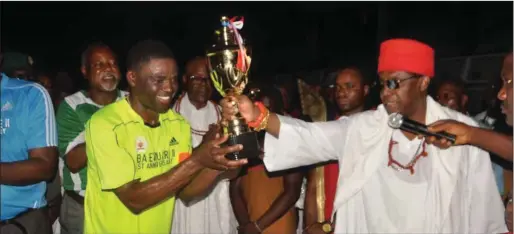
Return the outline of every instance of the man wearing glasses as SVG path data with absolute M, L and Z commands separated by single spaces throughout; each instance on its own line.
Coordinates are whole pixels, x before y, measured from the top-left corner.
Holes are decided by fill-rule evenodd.
M 410 39 L 392 39 L 381 43 L 378 68 L 382 89 L 380 94 L 382 103 L 376 110 L 359 113 L 337 121 L 317 123 L 308 123 L 269 112 L 259 104 L 253 104 L 244 95 L 238 98 L 238 110 L 248 123 L 266 130 L 264 164 L 270 172 L 331 160 L 338 160 L 340 170 L 334 208 L 335 233 L 503 233 L 507 231 L 503 216 L 504 210 L 501 199 L 497 192 L 490 160 L 485 151 L 473 146 L 462 146 L 441 150 L 410 133 L 388 127 L 388 115 L 397 111 L 410 119 L 425 124 L 429 124 L 441 119 L 454 119 L 472 125 L 477 125 L 470 117 L 443 107 L 427 95 L 427 90 L 434 73 L 434 50 L 426 44 Z M 235 113 L 235 98 L 228 97 L 221 101 L 223 118 L 228 118 Z
M 209 76 L 207 65 L 207 60 L 203 57 L 196 57 L 188 62 L 186 66 L 186 71 L 182 78 L 182 81 L 184 85 L 185 93 L 179 97 L 173 108 L 178 113 L 182 115 L 189 123 L 191 127 L 192 141 L 193 148 L 198 147 L 213 124 L 217 124 L 221 118 L 219 106 L 210 100 L 213 92 L 213 86 Z M 175 211 L 171 233 L 216 233 L 223 234 L 228 233 L 236 228 L 237 224 L 232 210 L 228 191 L 229 181 L 220 177 L 220 181 L 214 185 L 210 193 L 200 199 L 193 201 L 186 201 L 182 200 L 176 203 Z

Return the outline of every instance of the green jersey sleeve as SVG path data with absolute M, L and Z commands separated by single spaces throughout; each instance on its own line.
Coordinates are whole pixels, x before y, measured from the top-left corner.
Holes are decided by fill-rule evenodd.
M 75 111 L 65 100 L 59 106 L 56 118 L 58 134 L 58 147 L 60 156 L 64 158 L 67 153 L 73 148 L 69 146 L 75 146 L 79 144 L 84 142 L 84 138 L 79 135 L 84 131 L 84 127 Z

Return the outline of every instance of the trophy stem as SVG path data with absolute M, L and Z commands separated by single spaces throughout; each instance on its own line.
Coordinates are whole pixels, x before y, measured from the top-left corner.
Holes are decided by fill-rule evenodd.
M 245 158 L 256 158 L 259 156 L 260 150 L 259 142 L 257 140 L 257 136 L 256 132 L 252 131 L 239 112 L 237 112 L 234 119 L 228 121 L 227 129 L 228 139 L 224 144 L 229 146 L 237 144 L 243 144 L 243 150 L 236 152 L 231 153 L 226 155 L 226 158 L 233 160 L 237 160 Z
M 241 135 L 242 133 L 249 132 L 251 131 L 248 125 L 243 118 L 238 112 L 235 117 L 237 118 L 228 121 L 228 127 L 227 125 L 228 133 L 231 135 Z

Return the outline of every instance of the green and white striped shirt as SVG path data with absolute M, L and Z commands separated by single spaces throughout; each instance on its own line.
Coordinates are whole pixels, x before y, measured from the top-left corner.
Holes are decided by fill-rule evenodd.
M 95 103 L 88 97 L 87 92 L 82 90 L 66 97 L 64 101 L 60 104 L 56 117 L 58 136 L 58 146 L 60 157 L 65 158 L 67 153 L 72 150 L 76 146 L 85 142 L 84 134 L 85 124 L 96 111 L 103 107 Z M 65 190 L 75 191 L 84 197 L 87 181 L 87 167 L 82 169 L 77 173 L 71 173 L 65 164 L 62 173 L 63 186 Z M 127 92 L 123 91 L 118 91 L 118 100 L 126 96 Z

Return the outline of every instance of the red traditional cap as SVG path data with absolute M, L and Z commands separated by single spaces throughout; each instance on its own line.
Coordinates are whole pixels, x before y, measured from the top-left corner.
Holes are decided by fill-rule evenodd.
M 378 72 L 389 71 L 403 71 L 410 72 L 430 77 L 434 77 L 434 50 L 428 45 L 412 39 L 392 39 L 385 41 L 381 44 L 378 65 Z

